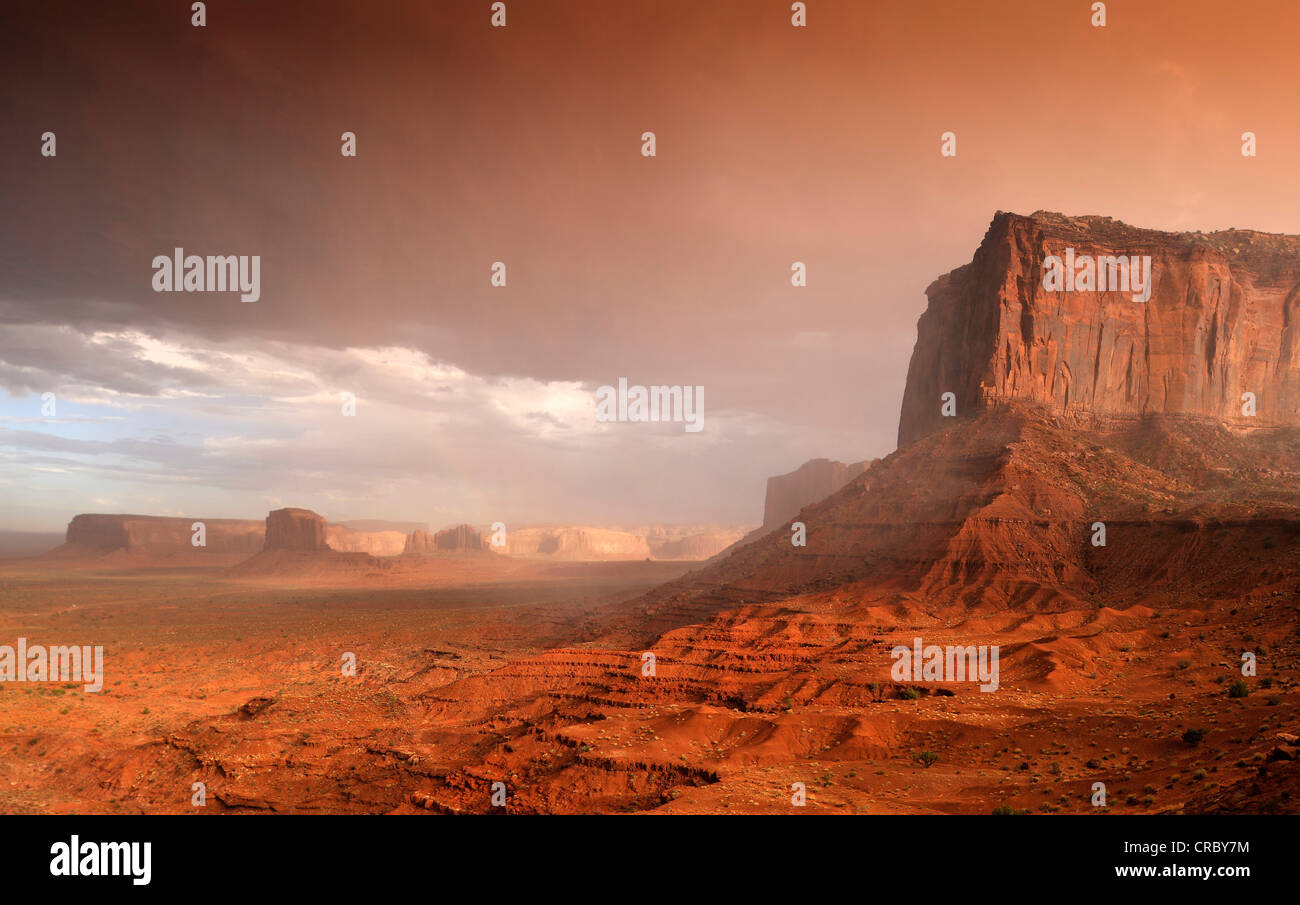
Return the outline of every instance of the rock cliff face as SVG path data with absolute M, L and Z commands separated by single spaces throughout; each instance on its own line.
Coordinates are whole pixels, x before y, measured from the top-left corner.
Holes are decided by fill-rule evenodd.
M 507 530 L 505 551 L 507 555 L 536 559 L 550 559 L 570 561 L 630 561 L 635 560 L 700 561 L 714 555 L 746 534 L 744 527 L 717 525 L 648 525 L 617 528 L 567 525 L 563 526 L 531 526 Z
M 78 552 L 85 554 L 122 552 L 172 557 L 197 553 L 250 556 L 265 549 L 319 550 L 315 529 L 307 525 L 322 518 L 306 510 L 286 509 L 272 514 L 278 525 L 273 547 L 267 546 L 267 526 L 269 521 L 199 518 L 176 518 L 132 515 L 84 514 L 74 517 L 67 529 L 65 553 Z M 324 524 L 324 539 L 329 548 L 343 552 L 367 553 L 378 556 L 393 556 L 401 554 L 406 537 L 404 533 L 378 522 L 365 523 L 370 530 L 361 530 L 354 525 Z M 192 544 L 195 522 L 203 522 L 206 545 L 199 548 Z
M 715 555 L 745 535 L 744 528 L 719 528 L 685 532 L 679 536 L 660 537 L 653 533 L 648 536 L 653 560 L 701 561 Z
M 422 529 L 417 529 L 407 536 L 402 554 L 406 556 L 428 556 L 442 554 L 453 554 L 482 551 L 491 549 L 479 531 L 471 525 L 462 524 L 432 533 Z
M 870 463 L 866 461 L 848 464 L 823 458 L 808 461 L 794 471 L 769 478 L 767 484 L 763 525 L 764 532 L 783 526 L 805 506 L 829 496 L 866 470 Z
M 554 526 L 550 527 L 530 527 L 507 530 L 505 553 L 516 556 L 579 561 L 622 560 L 638 560 L 651 558 L 650 544 L 644 536 L 620 530 L 581 526 Z
M 82 514 L 74 517 L 67 527 L 66 540 L 67 546 L 89 552 L 106 553 L 121 551 L 155 554 L 181 552 L 251 555 L 261 549 L 265 530 L 262 522 L 251 520 L 161 517 L 132 515 L 98 514 Z M 206 545 L 202 547 L 192 545 L 194 522 L 203 522 Z
M 330 549 L 327 543 L 327 524 L 323 517 L 309 510 L 294 508 L 286 508 L 272 511 L 266 517 L 266 530 L 265 551 L 282 551 L 307 552 L 326 551 Z
M 266 541 L 262 551 L 233 567 L 227 574 L 233 577 L 257 579 L 298 580 L 309 582 L 376 577 L 393 568 L 393 560 L 381 560 L 364 551 L 340 551 L 332 548 L 328 542 L 331 527 L 322 516 L 309 510 L 297 508 L 286 508 L 271 511 L 266 518 Z
M 433 536 L 433 542 L 435 549 L 445 552 L 457 552 L 471 550 L 483 550 L 485 545 L 479 532 L 473 527 L 467 524 L 463 524 L 439 531 Z
M 365 553 L 377 556 L 395 556 L 402 553 L 408 534 L 398 530 L 360 530 L 346 525 L 330 523 L 326 529 L 326 539 L 330 548 L 342 552 L 352 552 Z
M 436 552 L 433 536 L 429 531 L 422 529 L 417 529 L 407 535 L 402 555 L 407 556 L 420 556 L 431 555 Z
M 1245 232 L 1176 235 L 1136 230 L 1108 219 L 998 214 L 972 263 L 936 281 L 929 289 L 930 305 L 920 322 L 900 418 L 900 449 L 798 515 L 807 525 L 806 547 L 794 547 L 787 532 L 773 531 L 714 558 L 706 567 L 652 592 L 628 616 L 639 643 L 654 633 L 698 621 L 737 605 L 856 585 L 846 599 L 909 594 L 933 607 L 1022 611 L 1101 604 L 1164 592 L 1172 575 L 1215 595 L 1263 581 L 1262 572 L 1235 571 L 1255 535 L 1300 532 L 1300 326 L 1300 239 Z M 1151 256 L 1154 289 L 1147 303 L 1117 292 L 1054 293 L 1043 289 L 1044 257 L 1080 255 Z M 1123 556 L 1100 554 L 1088 535 L 1098 521 L 1125 540 Z M 940 394 L 955 393 L 958 417 L 942 416 Z M 1242 415 L 1242 392 L 1256 394 L 1257 415 Z
M 1237 429 L 1300 424 L 1300 238 L 1240 230 L 1205 233 L 1168 233 L 1135 228 L 1105 217 L 1072 217 L 1040 212 L 1027 216 L 998 212 L 971 263 L 940 277 L 927 290 L 929 305 L 918 324 L 918 336 L 908 374 L 899 429 L 900 448 L 943 426 L 941 394 L 954 393 L 957 417 L 968 417 L 996 402 L 1024 401 L 1092 421 L 1132 420 L 1158 414 L 1218 421 Z M 1134 301 L 1132 291 L 1049 291 L 1043 287 L 1047 256 L 1074 261 L 1077 273 L 1101 256 L 1150 256 L 1152 291 L 1147 302 Z M 1243 415 L 1244 393 L 1255 394 L 1256 415 Z

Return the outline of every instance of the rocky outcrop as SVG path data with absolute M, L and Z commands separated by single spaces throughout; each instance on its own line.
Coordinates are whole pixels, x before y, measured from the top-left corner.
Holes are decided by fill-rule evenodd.
M 285 508 L 269 512 L 266 521 L 265 551 L 316 552 L 329 550 L 327 539 L 327 523 L 323 517 L 309 510 L 294 508 Z
M 709 525 L 651 525 L 616 528 L 568 525 L 564 526 L 535 526 L 512 529 L 507 532 L 505 552 L 510 555 L 531 558 L 576 561 L 610 561 L 655 560 L 696 561 L 707 559 L 745 535 L 746 529 L 742 527 Z
M 644 536 L 621 530 L 582 526 L 519 527 L 507 531 L 505 552 L 510 555 L 534 558 L 547 558 L 590 561 L 646 559 L 651 557 L 650 545 Z
M 1163 415 L 1210 420 L 1241 429 L 1300 424 L 1300 238 L 1242 230 L 1207 233 L 1169 233 L 1135 228 L 1106 217 L 1072 217 L 1040 212 L 1027 216 L 998 212 L 971 263 L 938 278 L 927 290 L 929 304 L 918 324 L 918 335 L 907 378 L 898 438 L 902 447 L 945 425 L 941 396 L 952 392 L 958 418 L 972 416 L 990 405 L 1008 401 L 1027 402 L 1095 423 Z M 1047 256 L 1073 261 L 1077 269 L 1101 257 L 1150 256 L 1152 290 L 1148 301 L 1134 301 L 1132 291 L 1050 291 L 1043 286 Z M 1244 393 L 1254 393 L 1256 415 L 1243 415 Z
M 326 539 L 330 548 L 342 552 L 366 553 L 376 556 L 396 556 L 402 553 L 408 536 L 401 531 L 389 529 L 379 530 L 358 530 L 348 525 L 329 523 L 326 529 Z
M 472 551 L 481 551 L 487 549 L 480 532 L 471 525 L 462 524 L 433 533 L 418 528 L 406 537 L 404 550 L 402 552 L 404 556 L 427 556 L 441 554 L 453 554 Z
M 1300 413 L 1297 306 L 1300 295 L 1300 239 L 1244 232 L 1174 235 L 1133 229 L 1108 219 L 998 214 L 972 263 L 934 282 L 911 364 L 900 418 L 899 449 L 826 498 L 801 509 L 806 545 L 794 546 L 788 533 L 773 531 L 716 557 L 704 568 L 653 592 L 627 619 L 646 635 L 693 622 L 738 605 L 869 582 L 875 595 L 914 595 L 928 605 L 1023 611 L 1104 603 L 1165 592 L 1175 574 L 1198 594 L 1224 595 L 1264 581 L 1249 535 L 1300 530 Z M 1146 303 L 1116 292 L 1055 293 L 1042 290 L 1045 255 L 1150 255 L 1154 289 Z M 1126 540 L 1122 557 L 1099 555 L 1089 533 L 1098 521 Z M 1258 415 L 1242 416 L 1238 396 L 1255 392 Z M 958 417 L 941 415 L 940 393 L 954 393 Z M 1211 571 L 1193 565 L 1213 560 Z
M 484 549 L 484 545 L 481 535 L 475 528 L 467 524 L 462 524 L 439 531 L 433 536 L 433 544 L 436 550 L 443 552 L 455 552 Z
M 87 553 L 111 553 L 119 551 L 152 555 L 183 553 L 237 554 L 251 555 L 262 547 L 265 527 L 262 522 L 251 520 L 164 517 L 109 514 L 79 514 L 70 521 L 66 534 L 66 548 Z M 194 544 L 196 536 L 204 541 L 202 547 Z M 194 527 L 197 522 L 203 525 L 201 535 Z
M 768 531 L 784 525 L 807 505 L 826 498 L 866 470 L 871 462 L 865 461 L 849 464 L 822 458 L 808 461 L 794 471 L 768 478 L 763 523 L 763 530 Z
M 432 555 L 437 551 L 434 543 L 433 534 L 423 529 L 417 529 L 407 536 L 403 551 L 403 556 L 423 556 Z
M 363 531 L 347 525 L 326 524 L 322 517 L 304 509 L 283 509 L 270 514 L 265 521 L 203 518 L 176 518 L 132 515 L 80 514 L 69 523 L 64 548 L 57 552 L 61 555 L 75 553 L 95 555 L 113 553 L 129 553 L 134 557 L 160 556 L 172 559 L 179 555 L 197 553 L 250 556 L 265 549 L 295 550 L 309 552 L 329 548 L 342 552 L 365 553 L 380 556 L 393 556 L 401 554 L 406 535 L 373 522 L 378 530 Z M 194 544 L 195 537 L 202 537 L 203 545 Z M 196 530 L 195 523 L 203 523 L 202 533 Z M 268 527 L 273 524 L 272 534 L 268 538 Z
M 394 560 L 381 560 L 368 553 L 359 551 L 346 552 L 332 549 L 327 541 L 330 527 L 322 516 L 309 510 L 297 508 L 285 508 L 269 512 L 266 521 L 266 542 L 262 551 L 232 568 L 228 574 L 233 577 L 259 579 L 296 580 L 310 583 L 378 577 L 393 567 Z
M 714 556 L 745 535 L 744 528 L 717 528 L 715 529 L 688 530 L 679 534 L 668 532 L 663 536 L 652 534 L 648 536 L 652 556 L 654 560 L 702 561 Z

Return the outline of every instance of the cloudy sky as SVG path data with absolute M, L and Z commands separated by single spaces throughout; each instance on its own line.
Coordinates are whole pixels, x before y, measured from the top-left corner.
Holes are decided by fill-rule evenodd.
M 1106 28 L 1092 28 L 1086 0 L 873 3 L 809 0 L 808 28 L 793 29 L 786 0 L 507 0 L 507 28 L 492 28 L 487 0 L 362 3 L 212 0 L 206 28 L 191 27 L 189 3 L 8 0 L 0 55 L 0 528 L 58 530 L 84 510 L 256 518 L 277 505 L 309 506 L 334 519 L 375 517 L 427 522 L 759 522 L 765 478 L 819 455 L 850 461 L 891 452 L 908 359 L 928 282 L 969 260 L 995 210 L 1093 212 L 1160 229 L 1246 228 L 1300 233 L 1300 120 L 1294 114 L 1296 3 L 1112 1 Z M 261 255 L 261 300 L 247 305 L 230 293 L 153 293 L 151 261 L 179 246 L 189 253 Z M 595 422 L 595 389 L 623 377 L 633 384 L 703 385 L 705 428 Z M 1259 157 L 1241 157 L 1240 134 L 1257 132 Z M 939 135 L 957 133 L 958 157 L 940 157 Z M 807 263 L 808 287 L 790 286 L 791 262 Z M 357 133 L 357 157 L 340 155 L 341 132 Z M 658 156 L 640 156 L 643 131 L 656 132 Z M 492 262 L 507 263 L 507 286 L 490 285 Z M 43 132 L 56 133 L 57 157 L 40 155 Z M 341 393 L 356 394 L 356 417 L 342 415 Z M 55 416 L 42 417 L 42 393 L 54 393 Z

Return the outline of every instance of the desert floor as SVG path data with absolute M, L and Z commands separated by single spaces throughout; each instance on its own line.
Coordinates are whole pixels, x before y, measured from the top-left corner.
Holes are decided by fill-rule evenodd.
M 988 813 L 997 807 L 1040 813 L 1152 813 L 1172 811 L 1295 811 L 1295 751 L 1286 735 L 1297 731 L 1296 587 L 1262 588 L 1237 601 L 1208 601 L 1164 612 L 1136 601 L 1117 609 L 940 619 L 851 588 L 732 609 L 654 639 L 655 676 L 643 676 L 643 648 L 614 642 L 630 597 L 688 571 L 683 563 L 552 564 L 498 579 L 463 575 L 441 586 L 294 586 L 228 579 L 223 569 L 81 568 L 12 560 L 0 564 L 0 643 L 104 645 L 104 690 L 93 695 L 70 683 L 0 683 L 0 813 L 272 812 L 422 813 L 689 812 L 748 813 Z M 1002 648 L 1001 690 L 986 695 L 970 685 L 915 691 L 890 681 L 888 652 L 923 626 L 927 644 L 983 636 Z M 1244 697 L 1229 696 L 1243 649 L 1256 650 L 1263 666 Z M 1107 809 L 1093 806 L 1096 782 L 1106 783 Z M 357 676 L 342 675 L 342 656 L 356 654 Z M 505 784 L 506 806 L 491 804 L 495 782 Z M 192 804 L 196 781 L 207 787 L 204 807 Z M 806 787 L 806 805 L 793 805 L 794 783 Z M 1188 729 L 1206 730 L 1199 744 L 1183 740 Z

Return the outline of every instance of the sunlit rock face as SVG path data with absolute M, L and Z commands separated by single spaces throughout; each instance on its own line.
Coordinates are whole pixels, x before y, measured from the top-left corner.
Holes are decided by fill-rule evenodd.
M 997 213 L 972 262 L 939 278 L 927 289 L 928 307 L 918 323 L 918 335 L 907 378 L 898 441 L 902 447 L 945 425 L 942 396 L 949 392 L 957 418 L 970 417 L 992 404 L 1010 400 L 1039 404 L 1058 414 L 1096 421 L 1131 420 L 1154 414 L 1212 420 L 1240 430 L 1300 423 L 1300 238 L 1241 230 L 1206 233 L 1168 233 L 1135 228 L 1105 217 L 1072 217 L 1040 212 L 1030 216 Z M 1120 258 L 1150 262 L 1149 300 L 1134 301 L 1135 289 L 1096 288 L 1100 271 L 1115 276 L 1108 262 Z M 1065 292 L 1051 288 L 1050 258 L 1073 261 L 1080 288 Z
M 326 521 L 323 517 L 309 510 L 294 508 L 287 508 L 271 511 L 266 518 L 266 539 L 264 550 L 269 551 L 276 550 L 306 552 L 328 550 Z

